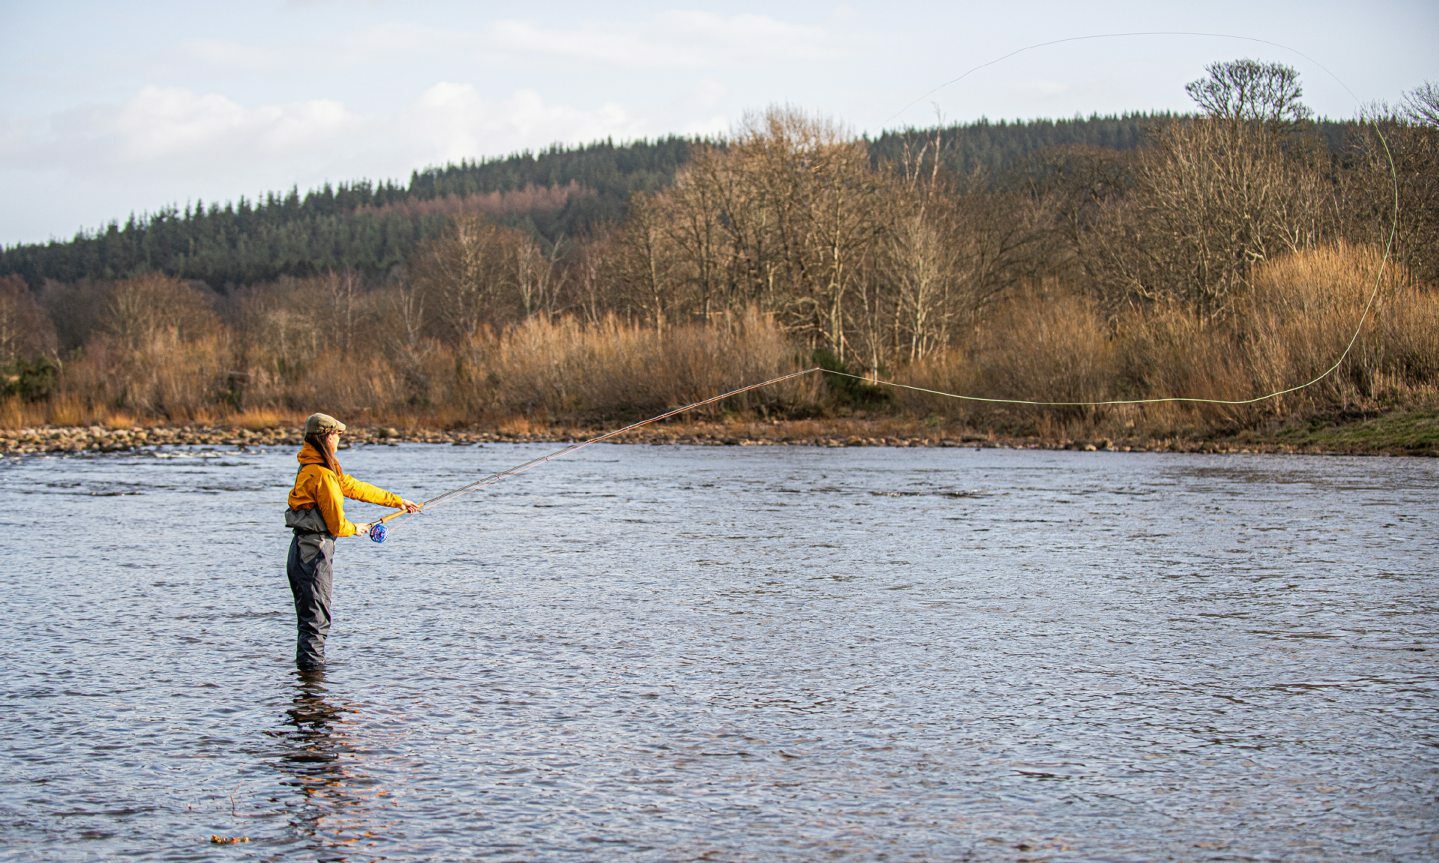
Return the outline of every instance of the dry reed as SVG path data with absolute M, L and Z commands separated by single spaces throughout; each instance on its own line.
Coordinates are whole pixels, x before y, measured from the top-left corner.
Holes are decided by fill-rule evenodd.
M 46 401 L 0 400 L 0 427 L 101 424 L 115 428 L 153 422 L 220 422 L 254 430 L 296 424 L 310 411 L 323 410 L 357 423 L 420 427 L 486 426 L 520 434 L 572 423 L 589 427 L 629 421 L 805 367 L 803 355 L 776 320 L 756 310 L 660 329 L 611 316 L 589 324 L 573 317 L 536 316 L 503 329 L 480 329 L 457 347 L 395 329 L 394 316 L 370 315 L 350 348 L 274 328 L 274 309 L 256 307 L 257 326 L 234 333 L 206 324 L 184 337 L 172 326 L 156 325 L 127 340 L 103 333 L 63 367 L 57 392 Z M 1339 245 L 1307 251 L 1255 266 L 1247 289 L 1229 318 L 1209 322 L 1177 304 L 1135 308 L 1109 319 L 1084 291 L 1049 282 L 997 301 L 958 343 L 893 372 L 900 382 L 966 395 L 1044 401 L 1093 401 L 1177 396 L 1238 400 L 1294 386 L 1320 376 L 1345 349 L 1375 284 L 1380 297 L 1347 358 L 1334 373 L 1302 391 L 1252 405 L 1169 404 L 1105 408 L 1043 408 L 982 404 L 895 391 L 889 406 L 868 409 L 998 431 L 1062 437 L 1094 432 L 1142 435 L 1204 434 L 1272 421 L 1371 410 L 1390 404 L 1433 403 L 1439 395 L 1439 296 L 1389 265 L 1379 277 L 1381 256 L 1375 249 Z M 810 376 L 708 408 L 693 419 L 835 416 L 844 404 L 823 377 Z

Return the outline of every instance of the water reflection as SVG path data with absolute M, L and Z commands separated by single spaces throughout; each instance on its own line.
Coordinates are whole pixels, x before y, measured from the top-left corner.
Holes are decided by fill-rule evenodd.
M 358 709 L 329 694 L 324 670 L 297 672 L 293 699 L 285 714 L 285 728 L 277 734 L 282 744 L 276 764 L 282 775 L 282 785 L 294 793 L 281 799 L 293 834 L 318 861 L 344 861 L 356 858 L 356 849 L 375 845 L 380 834 L 371 808 L 375 799 L 385 794 L 364 768 L 356 733 Z

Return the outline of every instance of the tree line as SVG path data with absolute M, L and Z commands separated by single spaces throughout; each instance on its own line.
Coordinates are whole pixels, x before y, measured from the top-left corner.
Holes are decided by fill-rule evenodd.
M 225 203 L 196 201 L 79 232 L 69 240 L 0 248 L 0 275 L 16 274 L 35 287 L 47 279 L 70 282 L 82 279 L 117 279 L 153 272 L 201 281 L 220 291 L 286 276 L 304 277 L 334 269 L 356 270 L 371 280 L 402 266 L 416 245 L 443 232 L 449 217 L 462 212 L 482 214 L 498 222 L 527 230 L 549 243 L 587 236 L 623 218 L 631 195 L 667 187 L 695 147 L 724 146 L 726 142 L 672 137 L 619 145 L 609 141 L 488 160 L 469 161 L 413 172 L 407 184 L 363 181 L 323 186 L 302 195 L 298 189 Z M 946 168 L 965 175 L 981 169 L 996 177 L 1032 153 L 1050 147 L 1082 144 L 1124 150 L 1136 147 L 1152 114 L 1064 121 L 982 122 L 944 129 Z M 921 131 L 885 133 L 869 143 L 872 162 L 891 164 Z
M 812 361 L 979 389 L 1131 397 L 1170 393 L 1181 384 L 1138 358 L 1210 349 L 1212 369 L 1249 356 L 1229 381 L 1242 390 L 1277 381 L 1276 353 L 1299 375 L 1309 354 L 1285 340 L 1328 339 L 1282 326 L 1284 315 L 1335 322 L 1372 271 L 1413 328 L 1427 326 L 1439 277 L 1439 154 L 1432 84 L 1358 122 L 1322 123 L 1311 118 L 1292 68 L 1235 60 L 1213 64 L 1189 88 L 1197 113 L 909 130 L 866 141 L 829 119 L 785 106 L 750 115 L 724 140 L 593 146 L 418 172 L 407 187 L 362 184 L 152 217 L 63 244 L 9 248 L 0 259 L 0 354 L 10 398 L 175 419 L 222 411 L 301 410 L 322 403 L 376 416 L 410 411 L 470 420 L 521 410 L 558 417 L 604 413 L 606 406 L 545 375 L 569 356 L 572 376 L 604 376 L 596 360 L 707 386 L 715 379 L 692 366 L 738 362 L 735 356 L 696 357 L 689 344 L 753 346 L 776 369 Z M 1330 399 L 1376 398 L 1384 385 L 1421 391 L 1436 379 L 1439 348 L 1402 326 Z M 685 394 L 683 388 L 641 388 L 631 380 L 608 395 L 653 391 L 656 403 Z M 792 411 L 814 411 L 824 398 L 794 393 Z M 622 342 L 648 359 L 600 350 Z

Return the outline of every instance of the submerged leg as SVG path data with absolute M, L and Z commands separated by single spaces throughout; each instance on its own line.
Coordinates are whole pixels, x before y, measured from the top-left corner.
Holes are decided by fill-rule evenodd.
M 333 538 L 322 534 L 296 533 L 290 547 L 287 563 L 287 573 L 294 600 L 297 622 L 296 665 L 303 670 L 324 666 L 324 645 L 331 623 L 330 603 L 331 599 Z

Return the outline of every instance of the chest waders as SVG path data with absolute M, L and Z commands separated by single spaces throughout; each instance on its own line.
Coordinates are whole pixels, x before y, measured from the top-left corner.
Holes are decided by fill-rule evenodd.
M 314 670 L 324 665 L 324 645 L 331 623 L 332 562 L 336 538 L 330 534 L 317 505 L 309 509 L 287 509 L 284 523 L 294 531 L 287 558 L 287 576 L 294 600 L 297 622 L 296 665 L 302 670 Z

